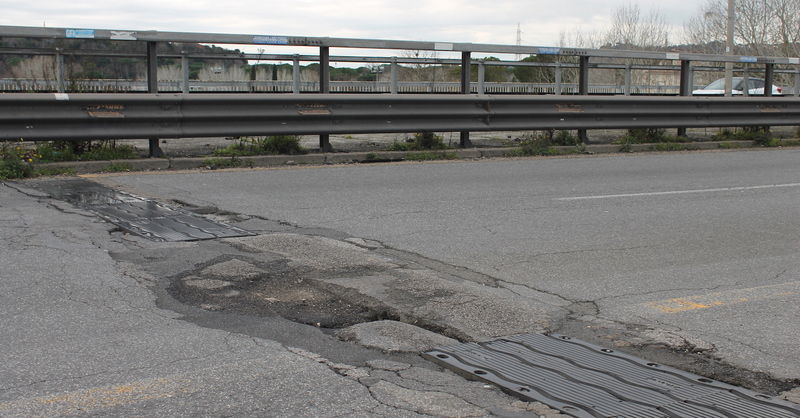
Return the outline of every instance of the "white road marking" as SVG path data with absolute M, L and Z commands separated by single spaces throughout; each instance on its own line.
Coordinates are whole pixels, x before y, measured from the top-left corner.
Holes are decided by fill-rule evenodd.
M 596 199 L 619 198 L 633 197 L 656 196 L 686 194 L 709 193 L 719 192 L 763 189 L 800 187 L 800 183 L 789 183 L 787 184 L 759 185 L 753 186 L 729 187 L 721 188 L 669 191 L 620 194 L 585 196 L 556 198 L 552 200 L 561 201 L 587 200 Z

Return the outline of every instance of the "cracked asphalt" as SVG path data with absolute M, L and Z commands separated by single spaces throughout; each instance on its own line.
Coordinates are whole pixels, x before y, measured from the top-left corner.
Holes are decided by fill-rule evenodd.
M 387 247 L 415 253 L 448 265 L 462 267 L 494 279 L 503 287 L 564 309 L 563 318 L 554 317 L 549 329 L 568 327 L 569 318 L 581 320 L 584 328 L 603 327 L 636 334 L 632 346 L 644 339 L 655 340 L 684 351 L 706 351 L 709 358 L 787 382 L 800 379 L 800 360 L 797 356 L 800 258 L 798 214 L 800 169 L 797 150 L 758 151 L 448 162 L 444 163 L 364 165 L 158 175 L 126 175 L 103 178 L 106 183 L 153 196 L 167 197 L 309 227 L 325 228 L 384 243 Z M 610 337 L 608 343 L 625 344 Z
M 255 313 L 175 299 L 169 290 L 175 283 L 188 281 L 206 291 L 215 291 L 218 283 L 259 281 L 284 264 L 296 263 L 301 272 L 311 274 L 315 265 L 330 274 L 331 264 L 320 264 L 320 259 L 339 260 L 333 268 L 338 272 L 360 272 L 347 250 L 363 252 L 362 263 L 385 263 L 351 243 L 301 234 L 314 232 L 254 218 L 248 225 L 262 233 L 258 238 L 269 243 L 280 237 L 276 252 L 260 250 L 261 241 L 230 240 L 169 243 L 153 242 L 127 234 L 87 212 L 23 185 L 0 183 L 0 282 L 4 291 L 0 295 L 0 416 L 378 416 L 401 417 L 430 416 L 504 416 L 559 415 L 544 405 L 516 400 L 490 385 L 465 380 L 422 359 L 417 353 L 434 345 L 454 341 L 408 324 L 380 320 L 381 330 L 360 329 L 345 339 L 322 327 L 285 319 L 280 312 Z M 358 344 L 360 338 L 371 338 L 371 344 Z
M 92 180 L 139 195 L 184 204 L 188 209 L 258 232 L 258 236 L 186 243 L 159 243 L 128 235 L 91 214 L 32 189 L 37 183 L 0 185 L 0 277 L 5 291 L 0 296 L 0 353 L 0 415 L 78 415 L 477 416 L 555 416 L 556 412 L 540 404 L 521 402 L 488 385 L 468 381 L 421 359 L 417 352 L 453 339 L 478 341 L 516 333 L 558 331 L 687 370 L 776 395 L 782 391 L 797 402 L 800 377 L 798 306 L 800 301 L 797 208 L 800 196 L 798 150 L 765 151 L 387 164 L 101 176 Z

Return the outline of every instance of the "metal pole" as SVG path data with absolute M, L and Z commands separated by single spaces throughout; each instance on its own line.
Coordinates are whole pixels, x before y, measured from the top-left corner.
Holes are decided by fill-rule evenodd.
M 391 94 L 398 94 L 398 66 L 396 57 L 392 57 L 390 69 L 391 80 L 390 91 Z
M 745 96 L 749 96 L 749 66 L 745 64 L 743 71 L 743 95 Z
M 329 47 L 323 46 L 320 47 L 319 62 L 319 77 L 320 93 L 326 94 L 330 93 L 330 62 Z M 323 134 L 319 136 L 319 147 L 322 152 L 329 152 L 333 151 L 330 141 L 330 134 Z
M 478 94 L 482 95 L 485 94 L 485 64 L 483 59 L 481 59 L 478 64 Z
M 58 51 L 55 56 L 56 87 L 58 93 L 65 93 L 65 82 L 64 78 L 65 74 L 64 67 L 64 56 Z
M 562 70 L 560 61 L 556 63 L 555 71 L 555 95 L 561 95 L 562 93 Z
M 158 42 L 148 41 L 147 44 L 147 77 L 148 93 L 154 94 L 158 94 L 158 61 L 157 50 Z M 163 152 L 160 148 L 158 138 L 149 138 L 149 156 L 153 158 L 163 157 Z
M 578 95 L 588 95 L 589 91 L 589 56 L 579 56 L 579 78 L 578 82 L 579 88 Z M 578 137 L 584 144 L 589 143 L 588 133 L 586 129 L 578 129 Z
M 680 96 L 690 96 L 692 91 L 692 78 L 691 61 L 686 60 L 682 60 L 680 64 L 680 81 L 679 92 Z M 687 129 L 682 127 L 677 129 L 677 135 L 680 137 L 687 137 Z
M 631 80 L 632 72 L 631 65 L 628 61 L 625 65 L 624 76 L 624 89 L 623 91 L 625 96 L 630 96 L 631 94 Z
M 727 25 L 726 48 L 726 55 L 732 55 L 734 48 L 734 36 L 735 14 L 734 0 L 728 0 L 727 17 Z M 733 62 L 725 62 L 725 90 L 724 95 L 730 97 L 732 93 Z
M 774 82 L 774 64 L 766 64 L 765 73 L 765 77 L 764 96 L 770 97 L 773 96 L 773 89 L 772 89 Z
M 293 58 L 293 65 L 292 80 L 293 84 L 292 87 L 292 91 L 295 95 L 300 93 L 300 72 L 299 55 L 295 54 Z
M 181 89 L 184 94 L 189 94 L 190 92 L 189 80 L 190 76 L 190 70 L 188 57 L 185 55 L 181 55 L 181 62 L 182 78 Z
M 470 52 L 463 50 L 461 58 L 461 94 L 470 94 L 471 78 L 471 63 Z M 470 135 L 469 131 L 460 131 L 460 144 L 461 148 L 471 147 Z

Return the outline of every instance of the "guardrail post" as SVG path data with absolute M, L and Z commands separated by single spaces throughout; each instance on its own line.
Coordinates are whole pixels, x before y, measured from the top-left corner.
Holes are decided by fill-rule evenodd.
M 765 70 L 765 77 L 764 96 L 770 97 L 774 95 L 773 94 L 772 88 L 774 81 L 774 64 L 767 63 Z
M 794 90 L 794 94 L 796 97 L 800 97 L 800 66 L 796 66 L 795 71 L 795 79 Z
M 578 84 L 579 88 L 578 95 L 588 95 L 589 91 L 589 56 L 579 56 L 579 77 Z M 589 143 L 588 135 L 586 129 L 578 129 L 578 137 L 584 144 Z
M 326 94 L 330 94 L 330 62 L 329 47 L 325 46 L 320 46 L 319 63 L 319 79 L 320 93 Z M 330 134 L 323 134 L 319 136 L 319 147 L 322 152 L 330 152 L 333 150 L 330 142 Z
M 249 68 L 250 70 L 248 85 L 248 90 L 251 94 L 252 93 L 256 92 L 256 85 L 255 87 L 257 69 L 253 65 Z
M 398 94 L 398 70 L 397 57 L 392 57 L 390 68 L 391 81 L 390 88 L 390 94 Z
M 461 94 L 470 94 L 471 80 L 471 60 L 469 51 L 462 51 L 461 64 Z M 460 144 L 461 148 L 471 147 L 469 131 L 460 131 Z
M 292 93 L 296 94 L 300 94 L 300 70 L 299 55 L 295 54 L 293 58 L 292 75 Z
M 64 56 L 60 53 L 60 49 L 58 49 L 55 58 L 56 87 L 58 93 L 65 93 L 65 81 Z
M 561 95 L 562 93 L 562 69 L 560 61 L 558 61 L 557 63 L 556 61 L 555 74 L 555 95 Z
M 158 94 L 158 62 L 157 49 L 158 43 L 153 41 L 147 41 L 147 73 L 148 93 L 154 94 Z M 149 138 L 149 156 L 153 158 L 163 157 L 163 152 L 160 147 L 158 138 Z
M 478 64 L 478 94 L 482 95 L 485 94 L 485 62 L 482 58 Z
M 631 84 L 632 72 L 631 65 L 628 61 L 625 65 L 624 74 L 624 86 L 623 93 L 626 97 L 631 95 Z
M 182 93 L 186 94 L 190 93 L 190 88 L 189 84 L 190 72 L 189 60 L 185 53 L 181 57 L 181 62 L 182 78 L 181 87 Z
M 680 67 L 679 96 L 690 96 L 692 92 L 692 85 L 693 83 L 692 78 L 691 61 L 687 60 L 681 60 Z M 687 137 L 687 129 L 682 127 L 677 129 L 677 135 L 680 137 Z

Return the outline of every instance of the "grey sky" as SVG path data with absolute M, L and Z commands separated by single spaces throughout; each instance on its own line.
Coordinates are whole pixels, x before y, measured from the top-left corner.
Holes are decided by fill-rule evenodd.
M 40 26 L 45 25 L 53 27 L 119 29 L 321 36 L 515 44 L 517 23 L 521 25 L 523 45 L 557 46 L 560 32 L 602 30 L 609 22 L 613 11 L 624 4 L 637 3 L 644 12 L 657 8 L 674 28 L 673 40 L 677 42 L 683 23 L 696 13 L 699 5 L 697 1 L 675 0 L 670 2 L 654 0 L 563 0 L 559 1 L 523 0 L 470 1 L 460 0 L 364 0 L 360 1 L 262 0 L 225 1 L 221 0 L 139 0 L 135 1 L 95 0 L 47 0 L 19 1 L 0 0 L 0 25 Z

